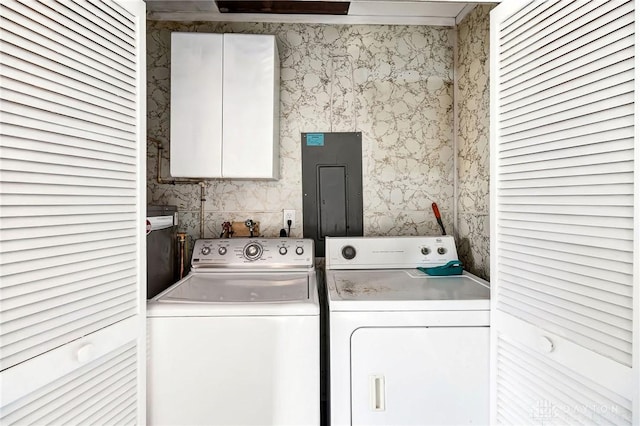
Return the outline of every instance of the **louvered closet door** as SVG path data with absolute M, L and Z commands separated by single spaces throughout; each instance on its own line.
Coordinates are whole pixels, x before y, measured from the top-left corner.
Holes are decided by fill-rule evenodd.
M 144 236 L 140 225 L 144 216 L 145 143 L 144 74 L 145 15 L 143 1 L 83 0 L 1 0 L 0 5 L 0 203 L 0 381 L 0 424 L 112 424 L 143 423 L 144 391 L 144 316 Z
M 627 424 L 640 422 L 638 410 L 638 323 L 639 248 L 638 183 L 638 84 L 634 78 L 638 71 L 634 1 L 572 1 L 507 2 L 496 7 L 491 15 L 492 135 L 492 234 L 492 422 L 508 424 Z

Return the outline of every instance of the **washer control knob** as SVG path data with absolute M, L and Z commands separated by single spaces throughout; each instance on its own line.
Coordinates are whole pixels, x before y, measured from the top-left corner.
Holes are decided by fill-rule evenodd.
M 424 255 L 426 255 L 430 254 L 431 250 L 427 247 L 422 247 L 421 249 L 421 253 Z
M 295 250 L 295 253 L 298 255 L 302 255 L 304 252 L 304 248 L 301 246 L 297 246 Z
M 445 247 L 439 247 L 437 250 L 438 254 L 440 255 L 444 255 L 447 251 Z
M 205 247 L 202 247 L 201 252 L 202 255 L 206 255 L 210 254 L 211 250 L 211 248 L 207 246 L 203 246 Z
M 225 247 L 219 247 L 218 251 L 219 255 L 223 255 L 222 256 L 226 254 L 227 252 L 227 248 Z
M 282 255 L 286 255 L 287 253 L 287 248 L 283 246 L 279 248 L 279 253 Z
M 262 254 L 263 249 L 261 245 L 257 243 L 251 243 L 247 245 L 246 245 L 243 252 L 246 259 L 250 260 L 254 260 L 259 259 Z
M 342 255 L 345 259 L 350 260 L 356 257 L 356 251 L 354 247 L 349 245 L 342 248 Z

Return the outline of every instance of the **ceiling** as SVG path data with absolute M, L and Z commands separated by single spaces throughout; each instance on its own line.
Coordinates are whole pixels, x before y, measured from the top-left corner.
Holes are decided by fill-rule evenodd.
M 332 24 L 386 24 L 456 26 L 478 3 L 495 3 L 500 0 L 479 0 L 472 2 L 455 0 L 443 1 L 411 0 L 354 0 L 312 1 L 308 0 L 286 1 L 250 1 L 234 0 L 223 2 L 220 10 L 215 0 L 145 0 L 147 5 L 147 19 L 152 20 L 192 21 L 259 22 L 321 23 Z M 270 13 L 247 13 L 247 8 L 238 8 L 245 13 L 225 13 L 228 4 L 235 1 L 241 4 L 261 4 L 264 10 L 275 10 Z M 348 6 L 347 14 L 331 14 L 332 7 L 325 8 L 328 12 L 317 11 L 323 2 L 327 6 L 337 3 Z M 306 8 L 307 12 L 299 13 Z

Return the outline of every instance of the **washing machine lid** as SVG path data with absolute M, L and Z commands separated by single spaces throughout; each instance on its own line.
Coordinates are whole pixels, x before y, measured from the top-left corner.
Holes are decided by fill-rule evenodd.
M 490 309 L 490 292 L 489 283 L 466 272 L 462 275 L 444 276 L 429 276 L 416 269 L 387 269 L 385 270 L 335 270 L 327 271 L 327 281 L 329 302 L 332 310 L 396 310 L 400 311 L 413 310 L 438 310 L 442 309 L 461 310 Z
M 213 272 L 192 273 L 149 301 L 147 305 L 147 317 L 203 317 L 228 316 L 319 316 L 319 303 L 316 272 L 308 273 L 295 272 L 247 273 L 235 272 L 231 273 Z
M 157 301 L 188 302 L 224 303 L 255 303 L 305 301 L 309 299 L 309 274 L 299 274 L 260 274 L 250 273 L 242 274 L 208 273 L 204 272 L 192 274 L 182 280 L 158 297 Z

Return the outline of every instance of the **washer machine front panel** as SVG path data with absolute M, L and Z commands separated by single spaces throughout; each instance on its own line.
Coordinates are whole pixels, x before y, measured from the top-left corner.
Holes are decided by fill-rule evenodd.
M 148 377 L 147 419 L 149 425 L 199 425 L 222 426 L 236 425 L 253 426 L 292 426 L 320 424 L 319 343 L 319 316 L 256 316 L 237 315 L 224 317 L 208 316 L 158 317 L 148 318 L 149 358 L 147 367 Z

